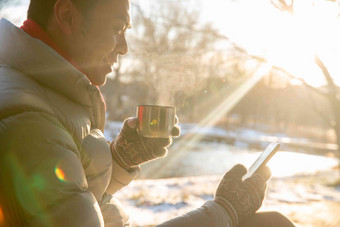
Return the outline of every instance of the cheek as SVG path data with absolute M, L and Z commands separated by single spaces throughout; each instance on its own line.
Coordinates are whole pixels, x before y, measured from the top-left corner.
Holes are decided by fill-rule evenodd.
M 93 37 L 94 43 L 96 43 L 97 46 L 98 44 L 98 48 L 102 47 L 104 48 L 108 48 L 108 47 L 112 48 L 112 46 L 115 46 L 116 42 L 115 36 L 112 33 L 108 28 L 104 28 L 101 26 L 98 27 L 91 32 L 91 36 Z
M 115 49 L 117 42 L 117 40 L 111 36 L 109 37 L 101 36 L 103 37 L 96 37 L 95 40 L 93 40 L 92 44 L 89 44 L 93 46 L 93 51 L 99 55 L 105 55 L 112 51 L 114 49 Z
M 83 39 L 82 43 L 86 45 L 83 45 L 84 50 L 87 49 L 87 58 L 91 58 L 93 62 L 94 61 L 100 61 L 101 59 L 115 48 L 117 44 L 117 40 L 115 37 L 109 29 L 104 27 L 105 26 L 91 26 L 86 28 L 84 31 Z M 101 23 L 96 23 L 99 24 Z

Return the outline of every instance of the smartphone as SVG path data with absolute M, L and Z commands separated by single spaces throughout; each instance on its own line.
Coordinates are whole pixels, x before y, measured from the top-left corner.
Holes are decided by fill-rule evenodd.
M 248 170 L 247 174 L 242 178 L 243 180 L 252 176 L 256 171 L 260 169 L 267 164 L 267 163 L 278 150 L 280 148 L 280 144 L 275 142 L 271 142 L 256 160 Z

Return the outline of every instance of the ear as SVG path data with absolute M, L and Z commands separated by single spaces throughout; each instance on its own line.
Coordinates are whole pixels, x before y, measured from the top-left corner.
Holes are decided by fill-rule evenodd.
M 78 21 L 80 14 L 78 10 L 75 6 L 71 0 L 57 0 L 54 6 L 54 14 L 55 20 L 59 27 L 64 33 L 66 35 L 71 35 L 75 30 L 77 26 L 76 25 Z

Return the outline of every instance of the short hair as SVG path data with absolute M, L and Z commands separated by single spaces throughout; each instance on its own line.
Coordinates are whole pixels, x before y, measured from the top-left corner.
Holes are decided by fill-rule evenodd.
M 31 0 L 30 3 L 27 13 L 27 18 L 33 20 L 39 24 L 42 28 L 46 29 L 48 23 L 51 15 L 52 15 L 54 8 L 54 6 L 57 0 Z M 93 8 L 96 3 L 99 1 L 97 0 L 70 0 L 73 2 L 83 15 L 87 15 L 88 11 Z

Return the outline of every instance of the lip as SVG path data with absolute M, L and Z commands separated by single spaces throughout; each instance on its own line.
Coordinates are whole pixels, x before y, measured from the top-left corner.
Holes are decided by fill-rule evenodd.
M 118 63 L 118 55 L 111 58 L 113 59 L 112 64 L 112 65 Z
M 104 56 L 103 62 L 106 64 L 110 65 L 111 68 L 114 64 L 118 63 L 118 56 L 114 57 L 115 56 L 106 56 L 105 58 Z
M 107 73 L 111 73 L 112 71 L 112 66 L 108 64 L 107 63 L 104 67 L 104 71 Z

